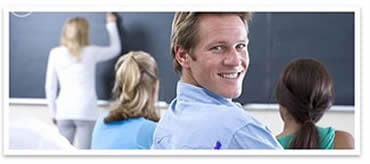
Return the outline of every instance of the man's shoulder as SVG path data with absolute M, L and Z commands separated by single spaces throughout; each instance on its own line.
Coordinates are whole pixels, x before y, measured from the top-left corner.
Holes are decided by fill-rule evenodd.
M 229 116 L 225 119 L 230 119 L 245 120 L 249 120 L 254 117 L 251 114 L 240 107 L 236 106 L 217 106 L 219 107 L 215 107 L 214 114 L 215 115 L 219 115 L 220 117 L 227 116 Z

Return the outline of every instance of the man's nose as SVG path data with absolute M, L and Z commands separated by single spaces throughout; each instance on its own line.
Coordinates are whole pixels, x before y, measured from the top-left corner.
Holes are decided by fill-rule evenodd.
M 225 56 L 224 63 L 225 65 L 232 66 L 237 66 L 241 64 L 241 52 L 239 52 L 235 49 L 233 49 Z

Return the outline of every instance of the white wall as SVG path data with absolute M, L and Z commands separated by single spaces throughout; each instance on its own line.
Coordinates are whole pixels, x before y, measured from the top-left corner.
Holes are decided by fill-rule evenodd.
M 329 110 L 322 118 L 318 125 L 323 126 L 332 126 L 339 130 L 344 130 L 350 133 L 354 136 L 355 122 L 354 110 Z M 46 105 L 28 105 L 14 104 L 10 104 L 8 112 L 9 116 L 9 119 L 13 119 L 27 117 L 31 117 L 36 118 L 49 124 L 52 124 L 49 116 L 48 109 Z M 282 129 L 282 121 L 280 118 L 278 110 L 269 108 L 270 109 L 248 109 L 247 111 L 251 113 L 260 120 L 270 127 L 270 128 L 275 135 L 279 133 Z M 161 114 L 165 114 L 166 108 L 161 108 Z M 106 107 L 99 107 L 102 112 Z

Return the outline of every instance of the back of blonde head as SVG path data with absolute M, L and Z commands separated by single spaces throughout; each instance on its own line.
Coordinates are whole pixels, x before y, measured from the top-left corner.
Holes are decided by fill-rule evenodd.
M 67 22 L 65 23 L 61 38 L 61 45 L 66 47 L 73 56 L 77 58 L 78 61 L 82 60 L 81 59 L 81 55 L 80 53 L 82 48 L 90 44 L 89 37 L 89 26 L 88 21 L 84 18 L 79 17 L 75 17 L 67 20 Z
M 156 88 L 156 84 L 158 79 L 158 69 L 157 64 L 154 58 L 149 54 L 145 52 L 141 51 L 132 51 L 119 58 L 115 66 L 116 76 L 115 84 L 113 90 L 113 95 L 114 101 L 111 107 L 111 112 L 104 120 L 105 123 L 122 120 L 130 118 L 141 117 L 157 122 L 159 119 L 159 114 L 155 108 L 155 103 L 157 95 Z

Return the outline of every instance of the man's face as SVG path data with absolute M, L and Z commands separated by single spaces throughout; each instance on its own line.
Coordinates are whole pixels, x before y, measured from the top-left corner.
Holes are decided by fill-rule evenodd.
M 247 47 L 248 41 L 246 28 L 242 21 L 238 16 L 232 15 L 205 15 L 200 17 L 199 25 L 198 42 L 192 51 L 193 59 L 187 54 L 188 62 L 188 67 L 183 68 L 183 80 L 197 86 L 203 87 L 221 96 L 228 98 L 234 98 L 239 97 L 242 91 L 242 83 L 249 64 L 249 59 Z

